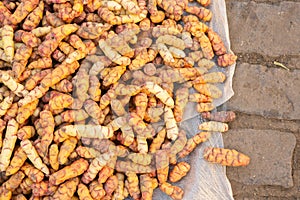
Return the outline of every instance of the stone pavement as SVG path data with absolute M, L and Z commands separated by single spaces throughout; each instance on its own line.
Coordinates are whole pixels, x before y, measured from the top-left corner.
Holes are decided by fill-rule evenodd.
M 227 174 L 232 186 L 235 199 L 300 199 L 300 63 L 300 0 L 285 1 L 273 0 L 238 1 L 228 0 L 226 1 L 232 50 L 239 56 L 233 82 L 233 88 L 236 95 L 224 105 L 227 109 L 237 111 L 237 119 L 229 125 L 231 130 L 224 135 L 224 143 L 226 148 L 234 148 L 250 156 L 251 162 L 248 167 L 234 168 L 227 167 Z M 273 64 L 274 61 L 278 61 L 290 69 L 289 71 Z

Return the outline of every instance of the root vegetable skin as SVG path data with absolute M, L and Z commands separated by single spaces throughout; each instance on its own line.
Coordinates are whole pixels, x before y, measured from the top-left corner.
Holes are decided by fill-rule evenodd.
M 181 159 L 182 158 L 186 156 L 190 153 L 195 149 L 197 145 L 208 140 L 211 135 L 211 133 L 209 132 L 201 132 L 197 134 L 196 135 L 189 139 L 188 140 L 186 144 L 182 150 L 182 152 L 181 150 L 178 155 Z
M 13 96 L 12 94 L 8 96 L 4 98 L 4 99 L 0 104 L 0 116 L 1 116 L 5 115 L 8 109 L 12 106 L 14 95 Z
M 222 67 L 226 67 L 231 65 L 235 63 L 237 59 L 237 56 L 233 54 L 226 54 L 219 56 L 217 62 L 218 60 L 218 65 Z
M 62 25 L 56 28 L 52 29 L 50 33 L 46 35 L 46 38 L 41 44 L 38 48 L 38 52 L 41 56 L 48 57 L 50 56 L 52 52 L 56 49 L 61 41 L 70 34 L 78 29 L 78 26 L 74 24 L 65 24 L 67 25 Z
M 6 25 L 2 27 L 2 35 L 1 33 L 3 43 L 3 47 L 6 58 L 8 62 L 12 62 L 14 57 L 14 43 L 13 39 L 14 31 L 12 26 Z
M 214 121 L 210 121 L 208 122 L 204 122 L 201 124 L 200 124 L 198 128 L 201 130 L 216 132 L 224 132 L 228 131 L 228 125 L 225 123 Z
M 60 149 L 58 156 L 58 161 L 60 165 L 61 165 L 65 164 L 68 160 L 68 158 L 75 148 L 77 143 L 77 139 L 73 137 L 70 138 L 64 141 Z
M 168 138 L 174 141 L 175 140 L 177 139 L 179 132 L 176 120 L 175 119 L 172 111 L 170 107 L 166 106 L 165 105 L 164 114 L 164 118 L 166 125 L 167 138 Z
M 204 112 L 201 114 L 203 118 L 208 119 L 213 121 L 224 122 L 229 122 L 233 121 L 236 117 L 235 113 L 232 111 L 221 111 L 214 113 L 208 112 Z
M 49 181 L 43 181 L 39 183 L 34 183 L 32 186 L 32 192 L 34 196 L 40 196 L 53 195 L 53 193 L 57 190 L 57 186 L 50 184 Z
M 114 155 L 114 153 L 105 153 L 96 158 L 94 158 L 86 172 L 83 174 L 82 181 L 87 184 L 93 180 L 101 169 L 111 160 Z
M 52 144 L 49 149 L 49 162 L 51 166 L 54 170 L 58 170 L 59 168 L 58 156 L 59 152 L 58 145 L 56 144 Z
M 54 194 L 52 198 L 54 199 L 52 200 L 69 199 L 74 195 L 75 191 L 76 193 L 77 186 L 79 183 L 79 179 L 80 178 L 76 177 L 65 182 L 59 186 L 57 190 Z
M 179 162 L 181 163 L 178 163 L 170 173 L 169 180 L 172 182 L 176 182 L 183 178 L 187 174 L 190 169 L 190 165 L 188 163 L 184 162 Z
M 93 200 L 92 196 L 91 195 L 87 186 L 81 183 L 78 185 L 78 187 L 77 191 L 79 198 L 79 199 L 86 200 Z
M 152 82 L 146 82 L 145 84 L 145 88 L 150 92 L 152 93 L 165 104 L 171 108 L 175 107 L 174 106 L 174 101 L 167 92 L 168 91 L 163 90 L 160 86 Z
M 69 165 L 58 171 L 54 173 L 49 176 L 49 182 L 54 185 L 58 185 L 66 180 L 76 177 L 82 174 L 88 169 L 89 163 L 85 159 L 81 158 L 80 158 Z
M 3 143 L 2 150 L 0 156 L 0 171 L 5 171 L 9 165 L 10 160 L 17 138 L 17 132 L 19 125 L 13 118 L 12 120 L 8 121 L 7 126 L 7 128 L 5 136 Z
M 166 182 L 162 184 L 159 187 L 163 192 L 169 195 L 172 199 L 177 200 L 182 199 L 184 194 L 184 192 L 180 187 L 171 185 L 171 184 Z
M 138 177 L 135 173 L 131 172 L 127 172 L 129 173 L 126 173 L 126 177 L 127 177 L 125 182 L 125 186 L 127 189 L 131 197 L 132 195 L 133 199 L 139 199 L 141 195 L 140 189 L 139 186 L 139 181 Z
M 209 147 L 204 150 L 204 157 L 207 161 L 215 163 L 218 163 L 222 165 L 229 166 L 245 166 L 249 164 L 250 162 L 250 158 L 244 154 L 236 151 L 237 150 L 231 149 L 233 150 L 229 149 L 215 148 Z
M 152 183 L 153 185 L 152 179 L 149 174 L 143 174 L 145 175 L 140 175 L 140 189 L 142 197 L 142 199 L 149 200 L 151 200 L 153 195 L 153 187 Z
M 24 163 L 26 161 L 27 157 L 26 153 L 23 151 L 21 147 L 19 147 L 15 153 L 10 163 L 10 164 L 6 170 L 6 176 L 8 176 L 16 173 L 21 167 Z
M 8 73 L 2 72 L 1 71 L 0 80 L 2 83 L 3 81 L 3 84 L 7 86 L 13 93 L 20 97 L 24 96 L 28 94 L 28 91 L 26 90 L 22 84 L 18 83 L 14 80 L 12 76 L 11 77 Z
M 51 174 L 48 168 L 42 161 L 37 152 L 35 148 L 29 140 L 28 139 L 26 140 L 21 141 L 21 146 L 23 150 L 27 155 L 27 156 L 32 163 L 33 163 L 36 168 L 40 170 L 47 175 Z
M 176 97 L 174 111 L 174 116 L 176 121 L 178 122 L 182 121 L 183 114 L 184 110 L 185 107 L 188 102 L 188 100 L 189 92 L 187 87 L 185 87 L 178 89 L 176 92 Z
M 21 168 L 21 169 L 26 175 L 27 176 L 29 177 L 31 181 L 35 183 L 39 183 L 44 179 L 44 175 L 43 172 L 33 166 L 28 163 L 25 163 Z
M 96 199 L 100 199 L 104 197 L 106 193 L 106 190 L 104 190 L 103 185 L 97 182 L 98 181 L 94 181 L 90 183 L 89 186 L 89 191 L 92 197 L 92 198 Z

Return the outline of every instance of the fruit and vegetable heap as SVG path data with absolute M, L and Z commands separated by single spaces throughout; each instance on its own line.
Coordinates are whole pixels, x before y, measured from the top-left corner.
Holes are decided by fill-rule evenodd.
M 210 10 L 210 0 L 198 0 L 191 4 L 186 0 L 6 0 L 1 0 L 0 5 L 0 164 L 0 199 L 44 199 L 62 200 L 67 199 L 124 199 L 130 195 L 134 199 L 152 199 L 153 190 L 157 187 L 174 199 L 183 199 L 184 191 L 173 183 L 179 181 L 187 174 L 191 167 L 188 162 L 181 160 L 194 150 L 198 144 L 206 141 L 215 132 L 224 132 L 228 130 L 227 122 L 231 121 L 236 117 L 232 111 L 209 112 L 215 109 L 214 100 L 223 96 L 222 91 L 216 84 L 222 84 L 226 78 L 226 73 L 211 70 L 214 66 L 218 69 L 232 65 L 237 57 L 227 51 L 219 35 L 207 25 L 213 16 Z M 240 166 L 247 165 L 250 159 L 245 155 L 234 150 L 210 147 L 205 149 L 203 157 L 209 161 L 229 166 Z M 199 133 L 190 138 L 180 125 L 187 102 L 195 102 L 197 111 L 207 120 L 199 126 Z M 153 126 L 162 122 L 164 126 Z

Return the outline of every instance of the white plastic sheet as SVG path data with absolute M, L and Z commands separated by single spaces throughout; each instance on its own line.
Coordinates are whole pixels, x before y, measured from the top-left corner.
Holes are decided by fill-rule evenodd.
M 185 192 L 183 200 L 229 200 L 233 199 L 231 186 L 226 176 L 226 168 L 218 164 L 213 164 L 206 162 L 203 158 L 203 151 L 207 146 L 223 147 L 223 141 L 221 133 L 214 133 L 208 141 L 199 145 L 189 156 L 185 158 L 191 165 L 191 169 L 187 176 L 177 183 L 175 185 L 182 187 Z M 213 0 L 209 8 L 213 13 L 213 17 L 210 23 L 210 27 L 221 36 L 226 47 L 231 53 L 228 26 L 225 1 L 223 0 Z M 189 138 L 199 132 L 198 127 L 202 120 L 195 108 L 195 104 L 189 103 L 184 114 L 184 120 L 180 125 L 180 127 L 186 130 Z M 216 66 L 209 71 L 221 71 L 225 73 L 227 77 L 225 83 L 217 85 L 222 89 L 223 93 L 222 98 L 217 99 L 213 102 L 216 107 L 228 101 L 234 94 L 232 87 L 232 80 L 235 68 L 235 64 L 227 68 L 221 68 Z M 171 198 L 163 193 L 159 190 L 155 190 L 153 198 L 154 200 L 158 200 L 162 199 L 166 200 Z

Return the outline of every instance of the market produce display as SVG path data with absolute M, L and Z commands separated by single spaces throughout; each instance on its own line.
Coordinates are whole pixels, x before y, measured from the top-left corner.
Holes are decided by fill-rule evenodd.
M 152 199 L 153 192 L 157 187 L 173 199 L 183 199 L 185 190 L 175 185 L 194 167 L 186 160 L 180 160 L 189 155 L 200 143 L 206 142 L 213 133 L 229 131 L 227 122 L 234 120 L 235 114 L 231 111 L 216 112 L 215 100 L 222 97 L 224 92 L 220 87 L 226 79 L 225 68 L 235 63 L 237 56 L 228 52 L 219 34 L 207 25 L 214 15 L 210 10 L 210 0 L 199 0 L 192 2 L 185 0 L 32 0 L 9 1 L 5 0 L 0 2 L 0 176 L 0 199 L 124 199 L 130 196 L 134 199 Z M 210 162 L 230 166 L 244 166 L 249 164 L 251 158 L 235 150 L 210 147 L 204 151 L 203 158 Z M 186 132 L 179 124 L 184 121 L 184 113 L 187 106 L 192 101 L 196 109 L 205 121 L 199 125 L 199 133 L 189 138 Z

